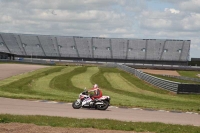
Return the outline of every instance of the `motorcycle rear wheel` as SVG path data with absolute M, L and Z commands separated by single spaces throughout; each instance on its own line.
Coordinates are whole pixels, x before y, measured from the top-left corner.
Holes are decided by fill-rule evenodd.
M 98 105 L 96 106 L 98 110 L 106 110 L 108 107 L 109 106 L 109 102 L 107 101 L 103 101 L 103 105 Z
M 72 107 L 75 109 L 80 109 L 82 105 L 82 102 L 80 102 L 76 100 L 76 101 L 73 102 Z

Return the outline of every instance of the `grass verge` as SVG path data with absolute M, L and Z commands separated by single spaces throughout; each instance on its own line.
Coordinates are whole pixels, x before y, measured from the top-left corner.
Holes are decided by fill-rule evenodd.
M 64 67 L 49 67 L 51 68 L 46 68 L 36 72 L 30 73 L 26 76 L 25 77 L 23 76 L 20 78 L 12 82 L 4 84 L 5 85 L 0 86 L 0 90 L 2 93 L 1 92 L 0 96 L 16 98 L 35 98 L 34 96 L 40 95 L 44 96 L 48 95 L 46 93 L 36 92 L 36 91 L 32 89 L 33 85 L 33 84 L 36 80 L 40 78 L 48 75 L 53 73 L 61 71 Z M 1 81 L 4 82 L 4 81 L 5 80 Z
M 87 67 L 79 67 L 77 68 L 76 68 L 72 71 L 68 73 L 65 73 L 55 77 L 51 80 L 50 85 L 51 88 L 65 91 L 70 92 L 74 92 L 78 94 L 83 91 L 83 89 L 75 87 L 76 86 L 73 86 L 71 79 L 74 76 L 84 72 L 87 70 Z
M 197 82 L 188 80 L 184 80 L 171 77 L 164 76 L 162 75 L 150 74 L 150 75 L 163 79 L 172 81 L 176 82 L 185 83 L 196 84 L 200 84 L 200 82 Z
M 166 124 L 154 122 L 150 123 L 138 122 L 127 122 L 114 120 L 106 119 L 80 119 L 61 117 L 40 116 L 28 116 L 16 115 L 0 114 L 0 123 L 9 123 L 13 122 L 18 123 L 30 123 L 42 126 L 62 127 L 71 128 L 94 128 L 98 129 L 117 130 L 127 131 L 146 132 L 165 133 L 200 133 L 200 127 L 197 127 L 189 125 L 178 125 Z
M 52 68 L 48 70 L 44 71 L 40 73 L 37 73 L 31 76 L 24 78 L 21 79 L 17 81 L 15 81 L 7 85 L 5 85 L 1 86 L 1 90 L 2 90 L 14 93 L 21 93 L 19 92 L 25 93 L 29 91 L 30 89 L 31 82 L 32 82 L 37 79 L 44 76 L 48 75 L 55 72 L 61 71 L 64 68 L 60 67 L 55 67 L 57 68 Z
M 66 91 L 61 90 L 59 89 L 55 89 L 50 87 L 50 83 L 54 77 L 56 77 L 60 75 L 69 73 L 75 69 L 77 67 L 73 67 L 67 66 L 69 67 L 63 67 L 65 68 L 58 72 L 55 72 L 46 76 L 44 76 L 38 79 L 34 82 L 32 86 L 32 90 L 37 91 L 35 92 L 46 93 L 47 95 L 48 96 L 43 96 L 41 97 L 45 100 L 48 100 L 61 101 L 65 101 L 67 100 L 68 102 L 74 100 L 75 97 L 77 97 L 77 94 Z
M 182 76 L 194 78 L 200 78 L 200 77 L 196 76 L 199 74 L 200 74 L 200 71 L 176 71 Z

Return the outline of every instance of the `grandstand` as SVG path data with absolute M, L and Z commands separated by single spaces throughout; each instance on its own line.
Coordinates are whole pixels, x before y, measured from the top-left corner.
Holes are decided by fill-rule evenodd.
M 160 64 L 186 65 L 189 58 L 190 46 L 191 40 L 180 40 L 158 39 L 139 39 L 117 38 L 110 38 L 88 37 L 65 36 L 45 35 L 22 34 L 10 33 L 0 33 L 0 52 L 3 52 L 13 54 L 17 57 L 33 57 L 49 59 L 64 59 L 92 61 L 120 62 L 129 63 L 137 63 Z

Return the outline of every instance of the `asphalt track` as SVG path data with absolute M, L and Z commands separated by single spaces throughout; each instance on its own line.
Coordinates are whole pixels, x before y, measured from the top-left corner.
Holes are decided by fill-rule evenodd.
M 21 64 L 0 64 L 0 80 L 16 75 L 17 75 L 28 72 L 43 68 L 47 67 L 49 66 L 37 65 Z
M 62 117 L 81 118 L 88 118 L 105 119 L 103 118 L 118 120 L 124 121 L 143 122 L 159 122 L 173 124 L 189 125 L 200 126 L 200 114 L 189 112 L 184 113 L 178 112 L 172 112 L 161 110 L 156 111 L 154 110 L 147 110 L 149 109 L 144 110 L 136 108 L 120 108 L 112 106 L 109 107 L 106 111 L 102 111 L 91 109 L 73 109 L 71 103 L 62 103 L 51 101 L 36 101 L 20 100 L 16 99 L 2 98 L 0 96 L 0 113 L 3 114 L 29 115 L 37 115 L 58 116 Z

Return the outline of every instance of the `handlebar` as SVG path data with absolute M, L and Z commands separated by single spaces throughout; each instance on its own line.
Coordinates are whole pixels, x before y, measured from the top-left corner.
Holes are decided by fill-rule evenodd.
M 85 90 L 81 93 L 84 95 L 88 95 L 88 91 L 86 90 Z

